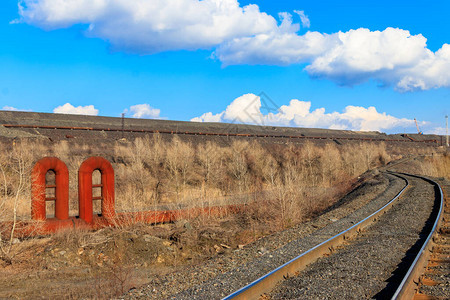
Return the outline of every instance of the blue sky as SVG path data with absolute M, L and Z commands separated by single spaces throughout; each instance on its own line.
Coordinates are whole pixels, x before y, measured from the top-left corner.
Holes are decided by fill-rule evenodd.
M 117 117 L 125 111 L 128 117 L 157 117 L 174 120 L 241 122 L 287 126 L 334 128 L 391 132 L 415 132 L 414 118 L 418 119 L 424 132 L 443 133 L 444 117 L 450 110 L 450 49 L 443 46 L 450 42 L 450 3 L 446 1 L 338 1 L 242 1 L 238 3 L 234 0 L 212 1 L 181 0 L 177 1 L 114 0 L 108 1 L 66 0 L 70 5 L 63 7 L 57 0 L 27 0 L 22 2 L 22 12 L 18 8 L 18 1 L 3 0 L 0 9 L 0 108 L 50 112 L 83 113 Z M 281 110 L 270 115 L 265 112 L 258 96 L 263 91 Z M 259 116 L 256 122 L 241 113 L 246 109 Z M 219 21 L 211 23 L 210 15 L 219 16 Z M 162 5 L 150 5 L 151 1 Z M 290 15 L 278 15 L 284 11 Z

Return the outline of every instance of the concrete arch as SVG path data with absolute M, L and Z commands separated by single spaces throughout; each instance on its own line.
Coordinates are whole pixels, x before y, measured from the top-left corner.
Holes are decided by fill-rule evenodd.
M 81 164 L 78 174 L 78 185 L 79 207 L 79 217 L 89 223 L 93 223 L 93 195 L 92 174 L 95 170 L 99 170 L 101 174 L 101 186 L 102 190 L 101 197 L 101 206 L 102 216 L 108 219 L 115 217 L 115 210 L 114 206 L 115 204 L 114 169 L 109 161 L 101 157 L 90 157 Z
M 33 220 L 46 220 L 46 200 L 55 200 L 55 217 L 60 220 L 68 219 L 69 211 L 69 174 L 68 169 L 65 163 L 56 157 L 45 157 L 38 161 L 33 167 L 31 175 L 32 176 L 31 181 L 32 198 L 31 205 L 31 216 Z M 48 171 L 53 171 L 55 174 L 55 186 L 46 186 L 46 175 Z M 50 188 L 48 187 L 55 188 L 55 195 L 54 199 L 46 198 L 46 188 Z

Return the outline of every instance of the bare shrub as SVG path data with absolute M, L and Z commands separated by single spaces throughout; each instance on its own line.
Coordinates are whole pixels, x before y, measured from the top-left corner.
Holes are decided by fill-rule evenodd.
M 435 177 L 443 177 L 449 180 L 450 178 L 450 156 L 449 152 L 445 152 L 443 155 L 439 155 L 425 156 L 423 161 L 420 165 L 420 174 Z
M 113 262 L 100 271 L 97 271 L 95 274 L 96 291 L 98 299 L 110 299 L 122 295 L 135 284 L 133 284 L 134 273 L 133 267 L 127 265 L 123 260 L 123 258 L 116 258 Z
M 237 185 L 237 190 L 240 194 L 244 193 L 248 183 L 248 165 L 246 155 L 246 150 L 248 150 L 249 145 L 248 141 L 234 140 L 231 145 L 229 154 L 228 171 L 234 181 Z
M 116 144 L 115 149 L 115 156 L 120 159 L 120 163 L 115 164 L 117 194 L 117 198 L 123 200 L 117 202 L 117 209 L 123 211 L 130 211 L 130 207 L 133 211 L 149 209 L 151 205 L 156 205 L 160 197 L 160 193 L 161 177 L 159 173 L 159 167 L 163 159 L 163 155 L 161 141 L 159 135 L 156 135 L 151 141 L 149 137 L 135 139 L 133 143 L 125 144 Z
M 168 146 L 166 150 L 166 164 L 169 171 L 175 184 L 176 201 L 180 201 L 180 193 L 182 189 L 186 188 L 186 184 L 188 181 L 191 170 L 194 160 L 194 148 L 190 143 L 186 143 L 180 140 L 179 136 L 174 136 L 171 143 Z
M 215 175 L 217 175 L 217 171 L 222 161 L 221 155 L 222 149 L 216 144 L 208 140 L 205 144 L 199 144 L 197 147 L 197 153 L 196 157 L 200 166 L 200 171 L 204 182 L 209 184 L 212 181 L 216 180 Z
M 311 186 L 316 187 L 319 183 L 319 179 L 320 173 L 321 161 L 320 161 L 322 153 L 321 149 L 313 144 L 309 140 L 302 148 L 302 158 L 304 165 L 304 170 L 307 172 L 303 172 L 304 176 L 303 180 Z
M 93 242 L 93 243 L 98 242 L 96 238 L 97 236 L 101 236 L 101 232 L 98 234 L 92 235 L 91 231 L 83 228 L 68 228 L 66 229 L 60 230 L 53 234 L 53 238 L 56 243 L 61 245 L 65 245 L 71 248 L 77 248 L 85 246 Z M 98 243 L 103 243 L 105 240 L 102 240 Z
M 199 167 L 198 169 L 201 177 L 202 174 L 205 182 L 204 189 L 204 195 L 208 194 L 211 197 L 224 195 L 230 191 L 230 179 L 228 175 L 227 168 L 230 155 L 230 149 L 227 147 L 222 147 L 215 143 L 209 141 L 198 146 L 197 157 Z
M 300 221 L 335 200 L 317 200 L 323 198 L 334 199 L 333 195 L 340 192 L 339 188 L 368 170 L 385 164 L 400 155 L 402 149 L 388 148 L 384 143 L 351 141 L 343 145 L 328 143 L 319 145 L 309 141 L 299 144 L 262 144 L 257 140 L 235 139 L 225 147 L 211 140 L 196 145 L 175 135 L 171 140 L 163 140 L 159 134 L 152 134 L 130 141 L 123 140 L 117 141 L 109 159 L 114 164 L 116 184 L 116 211 L 120 212 L 162 209 L 158 205 L 169 207 L 198 207 L 255 201 L 260 201 L 272 208 L 272 218 L 281 228 Z M 30 141 L 28 147 L 32 150 L 26 150 L 32 162 L 47 155 L 56 155 L 68 165 L 70 176 L 70 215 L 74 216 L 78 214 L 77 184 L 77 173 L 80 165 L 89 155 L 102 154 L 104 144 L 94 147 L 72 141 L 63 141 L 47 146 L 35 141 Z M 10 160 L 3 156 L 1 161 L 3 182 L 0 192 L 4 195 L 0 207 L 4 212 L 2 218 L 13 219 L 14 203 L 12 196 L 13 187 L 16 183 L 11 176 Z M 17 207 L 16 216 L 30 217 L 29 199 L 29 183 L 27 183 L 23 200 Z M 435 168 L 442 167 L 430 163 L 426 168 Z M 413 148 L 418 152 L 428 151 L 431 149 L 420 150 Z M 255 214 L 252 218 L 264 218 Z
M 11 263 L 11 250 L 15 231 L 20 221 L 30 216 L 30 184 L 31 180 L 29 175 L 35 160 L 36 151 L 39 151 L 40 143 L 31 143 L 25 140 L 21 140 L 13 143 L 10 147 L 3 145 L 3 154 L 0 158 L 0 169 L 2 181 L 2 188 L 0 202 L 0 221 L 13 221 L 8 233 L 0 230 L 0 258 Z
M 325 187 L 330 187 L 337 182 L 342 180 L 346 180 L 349 178 L 343 178 L 345 171 L 342 165 L 342 160 L 341 153 L 335 144 L 326 144 L 323 150 L 323 156 L 321 162 L 321 173 L 322 185 Z
M 293 165 L 288 165 L 285 169 L 282 177 L 278 177 L 275 182 L 276 182 L 274 190 L 275 192 L 273 200 L 276 205 L 275 208 L 278 208 L 279 214 L 279 221 L 282 229 L 288 227 L 296 223 L 304 217 L 304 207 L 305 203 L 303 197 L 303 185 L 299 184 L 299 177 Z

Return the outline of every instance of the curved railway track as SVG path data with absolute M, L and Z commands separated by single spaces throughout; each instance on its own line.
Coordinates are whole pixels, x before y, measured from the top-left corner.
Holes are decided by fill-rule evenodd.
M 383 192 L 371 193 L 367 202 L 356 202 L 359 207 L 333 220 L 325 213 L 325 218 L 333 221 L 306 234 L 301 227 L 289 231 L 288 235 L 293 236 L 288 241 L 278 235 L 254 243 L 242 250 L 235 250 L 232 255 L 212 260 L 204 265 L 179 270 L 175 274 L 155 277 L 146 285 L 125 297 L 129 299 L 315 299 L 364 299 L 371 298 L 384 299 L 393 297 L 396 292 L 398 299 L 411 299 L 418 288 L 421 294 L 416 294 L 416 299 L 448 299 L 448 285 L 440 288 L 441 298 L 420 298 L 426 296 L 424 290 L 426 279 L 421 279 L 421 285 L 417 285 L 419 277 L 427 263 L 431 240 L 435 242 L 448 234 L 448 227 L 439 227 L 442 216 L 442 192 L 437 183 L 415 176 L 383 172 L 379 175 L 385 180 L 389 179 L 389 185 L 383 184 L 384 189 L 376 189 Z M 441 267 L 448 271 L 448 265 L 442 266 L 443 258 L 435 256 L 449 247 L 443 249 L 432 248 L 431 264 L 441 261 Z M 345 206 L 361 200 L 360 196 L 345 200 Z M 270 248 L 265 251 L 261 246 Z M 432 233 L 440 235 L 431 237 Z M 448 214 L 443 216 L 448 220 Z M 448 273 L 443 275 L 448 279 Z
M 257 134 L 247 133 L 232 133 L 202 132 L 180 131 L 153 130 L 143 129 L 130 129 L 108 128 L 84 127 L 54 126 L 36 125 L 5 124 L 2 124 L 3 127 L 8 128 L 36 129 L 57 130 L 82 131 L 118 132 L 129 133 L 158 133 L 162 134 L 179 135 L 207 136 L 228 137 L 240 137 L 263 138 L 274 138 L 306 140 L 333 140 L 374 141 L 416 143 L 435 144 L 440 146 L 440 142 L 434 139 L 422 140 L 416 140 L 405 134 L 405 139 L 391 139 L 371 138 L 355 137 L 323 136 L 290 135 Z
M 271 292 L 268 297 L 273 299 L 286 298 L 363 298 L 374 297 L 378 298 L 411 299 L 417 287 L 416 283 L 424 265 L 427 261 L 431 238 L 436 231 L 442 218 L 443 196 L 442 191 L 437 183 L 422 177 L 396 174 L 407 182 L 406 186 L 390 201 L 376 212 L 345 230 L 305 252 L 224 298 L 225 299 L 256 299 L 265 293 Z M 355 244 L 345 247 L 346 251 L 339 251 L 334 255 L 330 255 L 334 250 L 344 244 L 350 238 L 358 234 L 363 229 L 378 219 L 383 220 L 370 227 L 368 231 L 362 233 L 362 238 L 357 238 Z M 427 205 L 420 197 L 429 197 L 435 188 L 436 196 L 433 203 Z M 405 191 L 411 181 L 414 182 L 411 192 L 401 200 L 397 200 Z M 378 264 L 367 263 L 374 259 L 378 259 L 390 263 L 389 268 Z M 392 247 L 392 251 L 397 251 L 395 259 L 386 259 L 390 254 L 385 251 L 387 247 Z M 398 234 L 398 225 L 408 227 L 416 227 Z M 305 276 L 293 277 L 307 267 Z M 356 267 L 357 274 L 349 274 L 355 266 L 355 262 L 360 268 Z M 359 284 L 364 285 L 365 280 L 365 287 L 359 286 L 359 292 L 353 288 Z M 422 217 L 418 211 L 410 211 L 419 208 L 423 209 Z M 318 265 L 306 266 L 319 259 Z M 378 268 L 375 273 L 364 268 Z M 273 291 L 276 284 L 288 278 Z M 398 218 L 402 214 L 408 215 L 406 219 Z M 418 220 L 426 216 L 426 222 Z M 375 252 L 380 252 L 382 256 L 377 257 Z M 402 251 L 407 250 L 406 257 Z M 394 208 L 389 210 L 394 204 Z M 348 294 L 345 289 L 349 290 Z
M 418 281 L 418 285 L 415 292 L 413 299 L 418 300 L 441 299 L 446 299 L 450 298 L 450 201 L 449 197 L 450 189 L 450 185 L 445 183 L 441 185 L 444 195 L 444 205 L 440 222 L 437 227 L 433 235 L 427 250 L 425 250 L 429 260 L 420 261 L 417 269 L 423 271 Z

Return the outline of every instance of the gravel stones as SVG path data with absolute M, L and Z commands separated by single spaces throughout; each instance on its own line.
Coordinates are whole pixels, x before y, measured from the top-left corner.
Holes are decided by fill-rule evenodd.
M 150 282 L 145 286 L 128 294 L 127 298 L 148 298 L 159 299 L 163 298 L 182 299 L 218 299 L 223 297 L 263 275 L 278 266 L 346 228 L 362 219 L 382 206 L 395 196 L 405 184 L 403 180 L 391 175 L 378 176 L 377 182 L 373 182 L 355 190 L 340 201 L 332 208 L 322 215 L 309 222 L 259 240 L 246 246 L 242 250 L 238 249 L 232 251 L 230 255 L 221 255 L 201 265 L 182 268 L 178 268 L 175 272 L 161 275 L 151 276 Z M 339 220 L 333 222 L 329 220 L 335 218 Z M 267 250 L 262 253 L 261 248 Z
M 423 234 L 423 230 L 431 214 L 435 200 L 434 187 L 425 181 L 409 176 L 411 187 L 387 213 L 380 217 L 378 221 L 370 227 L 347 246 L 342 248 L 332 256 L 322 258 L 309 266 L 296 277 L 288 279 L 280 284 L 269 296 L 274 299 L 286 298 L 331 299 L 351 299 L 384 298 L 391 297 L 421 245 L 420 239 Z
M 449 262 L 450 258 L 450 235 L 449 231 L 450 209 L 449 201 L 450 189 L 450 183 L 447 181 L 439 180 L 444 193 L 448 197 L 444 200 L 448 202 L 444 206 L 443 222 L 441 224 L 441 228 L 436 232 L 438 232 L 433 238 L 433 246 L 431 256 L 424 274 L 423 274 L 419 281 L 419 294 L 446 299 L 450 298 L 450 266 Z

